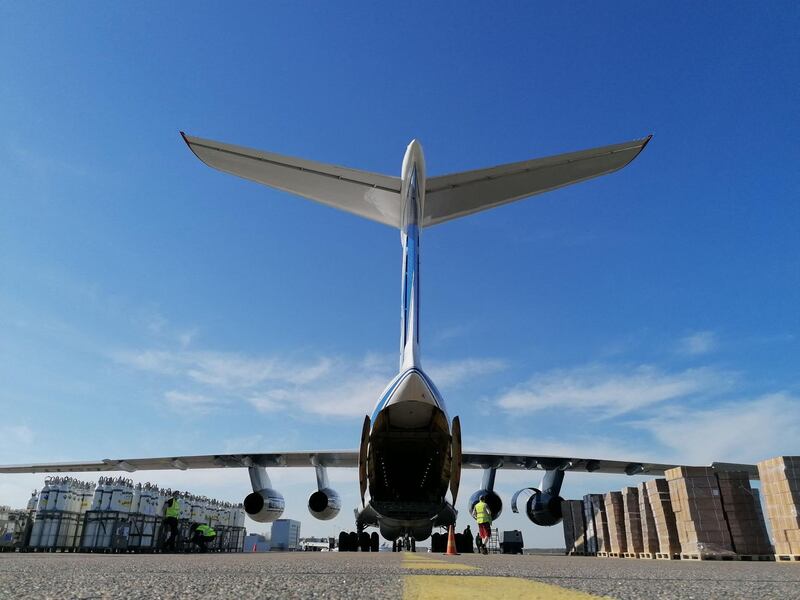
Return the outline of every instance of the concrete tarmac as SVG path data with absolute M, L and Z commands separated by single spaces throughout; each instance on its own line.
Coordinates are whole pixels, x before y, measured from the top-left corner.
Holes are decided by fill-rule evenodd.
M 789 599 L 800 598 L 800 563 L 780 564 L 773 563 L 665 561 L 552 556 L 464 555 L 453 557 L 423 553 L 291 553 L 175 555 L 106 555 L 94 554 L 0 553 L 0 599 L 35 598 L 312 598 L 316 599 L 421 598 L 541 598 L 586 599 L 600 596 L 623 599 Z

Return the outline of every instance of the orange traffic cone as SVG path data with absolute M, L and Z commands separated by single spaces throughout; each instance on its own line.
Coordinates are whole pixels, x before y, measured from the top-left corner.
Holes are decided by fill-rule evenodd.
M 445 555 L 457 555 L 459 554 L 456 549 L 454 527 L 452 524 L 449 529 L 448 538 L 447 549 Z

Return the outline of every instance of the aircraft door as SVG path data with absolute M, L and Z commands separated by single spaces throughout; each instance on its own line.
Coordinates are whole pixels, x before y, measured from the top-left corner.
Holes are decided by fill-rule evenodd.
M 360 493 L 362 508 L 364 505 L 364 498 L 368 483 L 367 463 L 369 439 L 371 421 L 369 416 L 366 416 L 363 424 L 359 449 L 359 460 L 358 465 L 359 475 Z
M 453 419 L 451 431 L 451 441 L 452 459 L 451 466 L 450 489 L 454 506 L 455 506 L 460 482 L 462 462 L 461 434 L 460 425 L 460 418 L 457 416 Z

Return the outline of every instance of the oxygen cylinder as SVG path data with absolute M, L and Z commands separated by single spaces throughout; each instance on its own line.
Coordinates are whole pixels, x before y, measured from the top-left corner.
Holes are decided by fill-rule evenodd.
M 111 498 L 112 493 L 113 489 L 112 479 L 110 477 L 102 478 L 101 495 L 101 502 L 99 510 L 106 511 L 110 510 Z
M 33 526 L 31 531 L 30 546 L 33 547 L 39 547 L 41 542 L 41 537 L 44 525 L 44 518 L 43 514 L 46 510 L 46 507 L 49 500 L 50 486 L 51 478 L 46 478 L 45 483 L 38 497 Z
M 141 510 L 142 488 L 142 484 L 138 482 L 133 490 L 131 499 L 130 508 L 130 514 L 140 514 Z
M 29 514 L 35 512 L 39 499 L 39 495 L 37 490 L 33 490 L 31 496 L 28 501 L 26 509 Z

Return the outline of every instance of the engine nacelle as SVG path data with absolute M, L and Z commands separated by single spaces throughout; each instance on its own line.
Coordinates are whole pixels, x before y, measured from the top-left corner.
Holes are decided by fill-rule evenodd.
M 285 507 L 285 502 L 283 497 L 277 490 L 266 488 L 256 492 L 252 492 L 245 497 L 243 504 L 245 511 L 250 518 L 258 522 L 265 523 L 272 522 L 281 517 Z
M 538 490 L 534 490 L 526 504 L 526 513 L 529 519 L 534 523 L 541 526 L 552 526 L 558 524 L 562 519 L 561 502 L 564 500 L 559 496 L 554 496 L 545 494 Z
M 337 516 L 341 507 L 341 502 L 340 497 L 332 488 L 325 488 L 321 490 L 318 490 L 311 494 L 308 501 L 308 509 L 312 516 L 320 520 L 330 520 Z
M 475 492 L 471 496 L 468 504 L 470 513 L 471 514 L 475 506 L 482 496 L 487 496 L 486 502 L 492 515 L 492 521 L 496 520 L 500 515 L 502 511 L 503 505 L 501 498 L 494 491 L 482 489 Z

